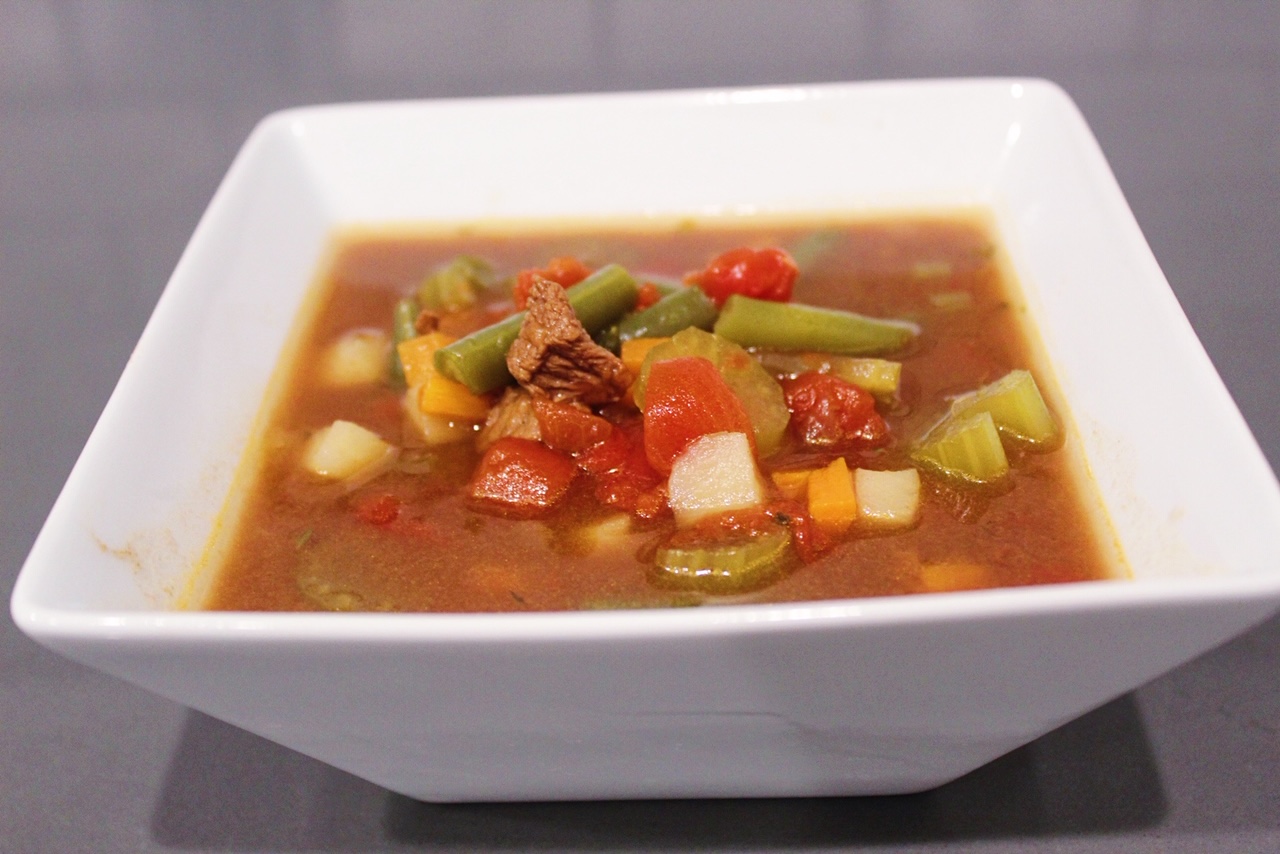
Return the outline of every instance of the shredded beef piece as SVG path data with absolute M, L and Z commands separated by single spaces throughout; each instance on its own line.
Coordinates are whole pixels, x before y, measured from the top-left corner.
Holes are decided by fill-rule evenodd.
M 563 287 L 549 280 L 537 276 L 529 292 L 527 313 L 519 335 L 508 351 L 507 364 L 512 375 L 531 393 L 545 395 L 556 401 L 591 406 L 606 404 L 621 398 L 632 381 L 631 373 L 619 358 L 593 341 L 574 313 Z
M 440 324 L 440 315 L 427 309 L 422 309 L 416 317 L 414 323 L 415 329 L 419 335 L 423 335 L 438 331 Z
M 495 406 L 491 408 L 484 425 L 477 436 L 476 443 L 479 450 L 483 451 L 499 439 L 510 436 L 541 441 L 541 431 L 531 397 L 527 391 L 509 386 Z

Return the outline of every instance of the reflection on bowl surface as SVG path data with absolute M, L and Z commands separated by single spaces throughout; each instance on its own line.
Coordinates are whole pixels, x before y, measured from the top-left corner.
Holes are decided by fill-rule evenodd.
M 53 649 L 416 799 L 447 800 L 820 795 L 917 791 L 948 781 L 1199 654 L 1272 614 L 1280 595 L 1280 495 L 1273 476 L 1182 315 L 1087 127 L 1065 94 L 1042 80 L 986 80 L 341 106 L 294 110 L 266 118 L 244 147 L 210 206 L 19 577 L 10 607 L 22 630 Z M 703 268 L 714 249 L 699 239 L 737 228 L 754 243 L 763 228 L 807 265 L 795 225 L 843 224 L 851 234 L 925 212 L 982 211 L 1015 287 L 1008 302 L 1029 320 L 1029 347 L 997 345 L 985 329 L 974 346 L 1010 356 L 978 384 L 1027 367 L 1065 429 L 1061 451 L 1009 455 L 1023 473 L 1065 458 L 1089 486 L 1082 529 L 1106 531 L 1098 547 L 1123 555 L 1132 579 L 900 596 L 887 589 L 856 589 L 819 602 L 801 580 L 827 571 L 789 551 L 772 603 L 530 613 L 297 613 L 178 609 L 230 589 L 213 582 L 254 502 L 235 484 L 250 436 L 270 436 L 261 401 L 287 387 L 275 367 L 308 344 L 295 320 L 320 305 L 315 277 L 339 235 L 349 264 L 368 238 L 433 267 L 442 243 L 388 241 L 387 234 L 456 234 L 497 247 L 496 233 L 587 223 L 580 236 L 625 222 L 642 231 L 694 221 L 667 270 L 638 243 L 620 240 L 590 262 L 676 275 Z M 471 566 L 468 583 L 562 608 L 504 572 L 537 563 L 544 547 L 574 567 L 587 547 L 575 537 L 545 544 L 545 522 L 482 513 L 479 541 L 496 548 L 498 528 L 524 531 L 519 562 L 502 553 L 491 579 Z M 904 412 L 877 403 L 901 446 L 816 453 L 809 468 L 898 469 L 941 403 Z M 918 352 L 945 350 L 928 315 L 892 301 L 862 304 L 814 261 L 794 297 L 918 324 Z M 1032 488 L 1021 481 L 964 524 L 926 488 L 919 524 L 901 537 L 923 539 L 936 521 L 956 532 L 998 520 Z M 389 430 L 372 429 L 404 469 L 433 459 Z M 888 535 L 834 546 L 832 568 L 889 545 Z M 903 362 L 904 396 L 925 392 L 911 345 L 883 358 Z M 936 543 L 923 561 L 900 572 L 921 589 L 924 564 L 961 564 Z M 319 550 L 328 541 L 295 522 L 289 547 Z M 497 256 L 504 274 L 549 259 Z M 757 458 L 764 489 L 779 489 L 767 453 Z M 930 258 L 911 268 L 921 282 L 947 269 Z M 341 500 L 381 519 L 356 489 Z M 347 593 L 317 570 L 310 587 Z M 975 374 L 946 392 L 973 391 Z M 340 420 L 330 412 L 302 433 Z M 522 157 L 508 156 L 518 128 Z

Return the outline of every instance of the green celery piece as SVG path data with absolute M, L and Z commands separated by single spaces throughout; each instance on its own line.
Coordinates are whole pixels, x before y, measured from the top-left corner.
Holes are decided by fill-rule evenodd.
M 659 586 L 715 594 L 731 594 L 758 588 L 773 580 L 782 567 L 791 537 L 785 529 L 762 533 L 750 538 L 725 544 L 689 547 L 669 546 L 657 549 L 653 571 L 653 579 Z
M 760 352 L 757 356 L 766 369 L 776 374 L 793 376 L 812 371 L 831 374 L 881 398 L 893 398 L 899 390 L 902 363 L 874 357 L 858 357 L 842 356 L 823 353 L 788 353 Z
M 1032 374 L 1026 370 L 1016 368 L 1003 377 L 973 392 L 963 395 L 952 402 L 949 418 L 960 419 L 978 412 L 988 412 L 1002 435 L 1037 448 L 1053 447 L 1060 437 L 1059 425 L 1045 403 Z
M 491 285 L 492 271 L 487 261 L 473 256 L 461 255 L 427 276 L 418 288 L 417 297 L 423 308 L 433 311 L 450 312 L 469 307 L 476 303 L 481 293 Z
M 714 333 L 743 346 L 789 352 L 814 351 L 853 356 L 883 355 L 899 350 L 911 342 L 919 333 L 919 327 L 907 321 L 873 318 L 851 312 L 801 304 L 760 300 L 735 294 L 726 301 L 714 326 Z
M 741 401 L 752 423 L 757 452 L 763 459 L 781 448 L 790 416 L 781 386 L 758 361 L 737 344 L 695 327 L 689 327 L 671 336 L 670 340 L 656 346 L 649 352 L 642 366 L 634 388 L 634 398 L 638 407 L 643 411 L 647 381 L 652 364 L 662 360 L 686 356 L 702 357 L 713 363 L 729 387 Z
M 918 464 L 945 477 L 980 484 L 993 483 L 1005 477 L 1010 467 L 998 430 L 990 413 L 983 410 L 957 418 L 948 416 L 928 434 L 912 452 L 911 457 Z

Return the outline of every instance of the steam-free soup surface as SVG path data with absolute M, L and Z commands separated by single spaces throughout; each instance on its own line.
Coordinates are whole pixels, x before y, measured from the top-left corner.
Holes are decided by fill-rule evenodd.
M 482 230 L 446 235 L 350 234 L 340 237 L 319 284 L 314 318 L 285 369 L 253 466 L 207 608 L 241 610 L 508 611 L 670 606 L 831 599 L 1098 579 L 1112 575 L 1066 445 L 1060 439 L 1040 448 L 1006 441 L 1009 473 L 988 484 L 974 484 L 923 463 L 918 450 L 957 398 L 1022 369 L 1034 374 L 1059 426 L 1068 422 L 1023 331 L 1024 315 L 991 230 L 980 216 L 920 216 L 886 220 L 737 228 L 690 224 L 665 229 L 488 233 Z M 360 329 L 391 336 L 396 305 L 431 273 L 462 255 L 486 259 L 494 283 L 477 305 L 456 313 L 438 312 L 418 324 L 458 336 L 512 312 L 510 284 L 520 270 L 544 269 L 551 259 L 573 257 L 590 270 L 618 263 L 641 283 L 677 281 L 733 247 L 779 247 L 799 268 L 791 301 L 913 323 L 919 335 L 882 359 L 902 365 L 896 390 L 875 395 L 875 410 L 887 429 L 887 438 L 867 446 L 806 444 L 790 427 L 780 449 L 754 462 L 764 501 L 746 528 L 779 525 L 792 540 L 758 579 L 716 587 L 654 574 L 655 553 L 687 533 L 664 506 L 637 511 L 600 502 L 601 480 L 582 463 L 584 452 L 555 451 L 578 467 L 567 492 L 548 508 L 507 507 L 477 497 L 475 483 L 482 456 L 475 439 L 482 419 L 453 418 L 456 433 L 441 445 L 425 438 L 404 407 L 409 390 L 389 372 L 367 380 L 334 382 L 331 365 L 334 344 Z M 850 470 L 916 471 L 919 504 L 906 524 L 885 527 L 860 521 L 799 544 L 808 510 L 803 484 L 784 498 L 776 473 L 824 471 L 839 456 Z M 395 456 L 371 477 L 320 477 L 304 463 L 309 441 L 336 421 L 351 422 L 383 440 Z M 603 406 L 575 405 L 634 435 L 645 420 L 625 399 Z M 500 392 L 478 395 L 492 405 Z

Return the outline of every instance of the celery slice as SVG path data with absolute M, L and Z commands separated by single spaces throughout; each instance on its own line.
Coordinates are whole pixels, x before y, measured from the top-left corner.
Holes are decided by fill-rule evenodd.
M 418 288 L 417 297 L 423 307 L 432 311 L 452 312 L 474 305 L 483 291 L 491 287 L 492 271 L 487 262 L 474 256 L 461 255 L 426 277 Z
M 1009 463 L 997 428 L 990 412 L 982 410 L 958 418 L 948 417 L 930 432 L 911 454 L 913 460 L 920 465 L 946 477 L 973 483 L 992 483 L 1002 478 L 1009 471 Z
M 723 544 L 689 547 L 669 546 L 658 549 L 655 559 L 654 579 L 660 586 L 716 594 L 736 593 L 756 588 L 770 581 L 781 568 L 790 542 L 790 534 L 784 528 L 759 534 L 751 538 Z
M 878 397 L 891 398 L 898 393 L 902 366 L 901 362 L 873 357 L 853 357 L 822 353 L 795 353 L 761 352 L 757 356 L 766 369 L 776 374 L 795 376 L 810 371 L 828 373 L 859 387 Z
M 790 418 L 781 386 L 767 370 L 743 348 L 728 340 L 695 327 L 689 327 L 675 334 L 668 340 L 650 350 L 642 366 L 634 388 L 634 400 L 643 412 L 649 371 L 654 362 L 684 356 L 696 356 L 708 359 L 714 364 L 727 384 L 740 399 L 751 421 L 758 454 L 762 458 L 771 455 L 781 447 Z
M 1037 448 L 1052 446 L 1060 437 L 1059 426 L 1044 401 L 1033 377 L 1029 371 L 1018 369 L 1010 372 L 1003 377 L 977 390 L 954 400 L 951 407 L 949 419 L 962 419 L 978 412 L 988 412 L 1002 435 Z

